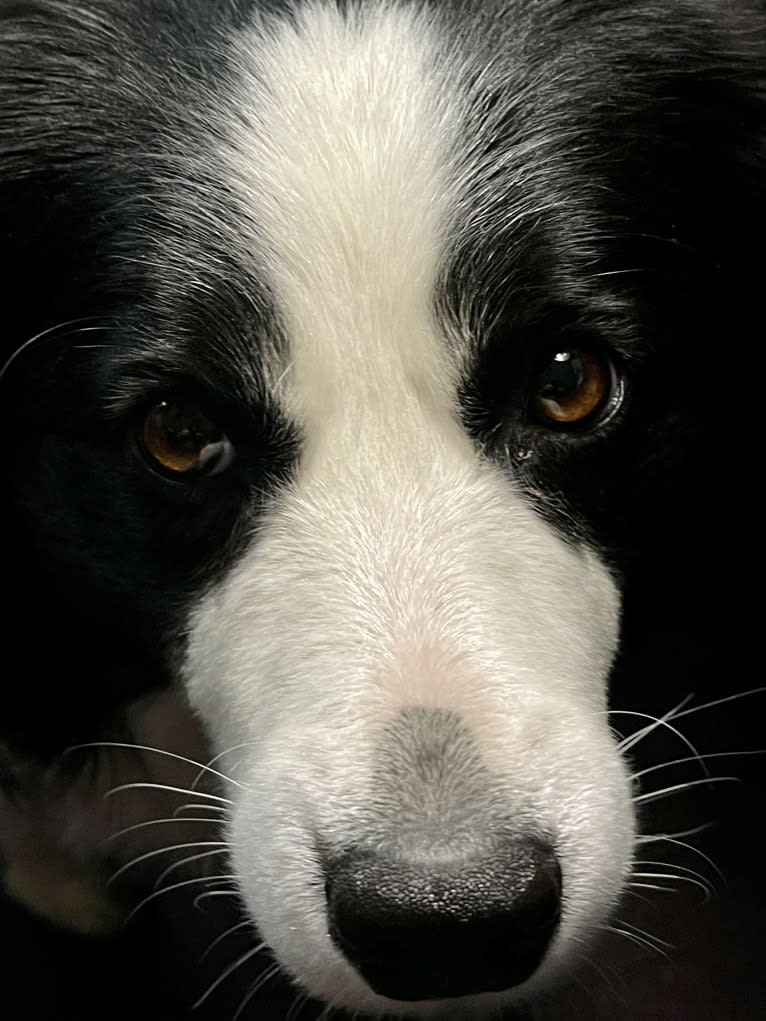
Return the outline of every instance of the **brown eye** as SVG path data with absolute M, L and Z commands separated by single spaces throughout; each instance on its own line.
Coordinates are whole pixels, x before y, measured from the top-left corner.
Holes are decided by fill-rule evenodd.
M 608 358 L 581 350 L 573 349 L 556 353 L 538 377 L 533 401 L 535 417 L 544 424 L 567 426 L 580 424 L 592 418 L 606 406 L 613 394 L 614 386 L 614 371 Z
M 206 416 L 200 408 L 191 402 L 164 400 L 151 407 L 144 420 L 142 434 L 143 447 L 151 460 L 164 471 L 177 476 L 192 476 L 217 474 L 230 465 L 234 458 L 234 448 L 222 430 Z

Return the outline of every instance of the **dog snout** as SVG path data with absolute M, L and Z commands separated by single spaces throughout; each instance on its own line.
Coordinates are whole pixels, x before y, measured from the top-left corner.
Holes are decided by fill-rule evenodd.
M 324 863 L 330 932 L 335 943 L 375 992 L 395 1000 L 410 1001 L 457 997 L 508 989 L 527 980 L 542 962 L 559 922 L 561 899 L 561 871 L 552 847 L 536 839 L 506 839 L 487 854 L 402 861 L 377 851 L 353 850 Z

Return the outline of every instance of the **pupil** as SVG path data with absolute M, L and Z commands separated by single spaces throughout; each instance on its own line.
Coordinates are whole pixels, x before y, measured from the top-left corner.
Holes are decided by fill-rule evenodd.
M 209 423 L 185 409 L 166 408 L 164 414 L 166 439 L 169 446 L 178 451 L 195 455 L 213 439 Z
M 584 385 L 586 378 L 584 364 L 579 354 L 569 352 L 556 353 L 546 372 L 546 380 L 541 392 L 542 398 L 557 401 L 570 397 L 577 393 Z

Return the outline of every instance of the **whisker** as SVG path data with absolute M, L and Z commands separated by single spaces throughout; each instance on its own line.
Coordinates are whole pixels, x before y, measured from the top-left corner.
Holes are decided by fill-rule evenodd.
M 289 1010 L 285 1018 L 285 1021 L 296 1021 L 308 1001 L 308 994 L 299 992 Z
M 174 818 L 187 811 L 198 810 L 225 814 L 227 810 L 224 806 L 188 803 L 175 808 L 173 815 Z M 207 818 L 206 822 L 218 821 L 213 818 Z
M 621 275 L 631 275 L 639 273 L 644 273 L 649 271 L 649 267 L 635 267 L 629 268 L 591 273 L 594 278 L 608 277 Z
M 627 930 L 622 929 L 618 926 L 612 925 L 605 928 L 608 931 L 613 932 L 623 936 L 640 946 L 647 948 L 659 954 L 669 961 L 670 959 L 666 953 L 661 948 L 656 946 L 646 939 L 638 935 Z
M 91 320 L 95 317 L 83 317 L 62 322 L 41 331 L 20 345 L 10 356 L 0 368 L 0 383 L 16 361 L 29 347 L 44 339 L 52 337 L 58 331 L 62 331 L 69 327 Z M 107 326 L 83 326 L 71 331 L 71 334 L 88 332 L 102 330 L 106 330 Z M 62 333 L 62 338 L 70 334 Z
M 711 821 L 699 826 L 669 834 L 643 835 L 636 837 L 636 844 L 640 845 L 653 843 L 661 841 L 673 841 L 680 843 L 676 838 L 687 836 L 692 836 L 707 831 L 714 825 Z M 683 845 L 691 848 L 691 845 Z
M 126 924 L 131 921 L 139 911 L 151 901 L 160 896 L 194 884 L 206 883 L 210 885 L 229 880 L 229 877 L 207 877 L 203 876 L 181 881 L 170 886 L 154 892 L 139 902 L 126 918 Z
M 660 725 L 666 726 L 687 744 L 696 756 L 697 751 L 679 730 L 669 725 L 671 721 L 676 721 L 680 719 L 730 702 L 766 692 L 766 685 L 711 701 L 701 705 L 684 708 L 694 695 L 689 695 L 676 706 L 660 718 L 652 717 L 648 714 L 624 710 L 608 710 L 609 715 L 632 715 L 654 720 L 653 724 L 640 730 L 624 739 L 618 745 L 618 751 L 623 752 L 627 751 Z
M 172 793 L 188 794 L 197 797 L 202 797 L 206 798 L 229 805 L 233 803 L 231 800 L 221 796 L 199 791 L 195 791 L 157 783 L 145 782 L 135 782 L 121 785 L 111 789 L 105 794 L 105 798 L 127 790 L 146 789 L 161 790 Z
M 628 990 L 628 985 L 624 977 L 614 968 L 607 965 L 598 963 L 587 954 L 578 954 L 579 960 L 588 967 L 593 969 L 611 993 L 621 1004 L 625 1005 L 625 995 Z M 617 982 L 623 987 L 617 990 L 615 984 Z
M 627 882 L 628 892 L 634 889 L 644 889 L 668 893 L 676 894 L 680 891 L 677 888 L 670 886 L 632 882 Z M 652 903 L 646 898 L 640 898 L 648 903 Z
M 135 865 L 159 855 L 178 850 L 188 849 L 195 847 L 228 847 L 227 841 L 195 841 L 181 844 L 171 845 L 146 852 L 140 855 L 123 865 L 114 872 L 107 881 L 107 885 L 111 885 L 114 881 Z
M 703 874 L 689 867 L 670 862 L 659 862 L 655 860 L 638 860 L 633 862 L 633 866 L 644 867 L 654 866 L 661 868 L 675 870 L 679 873 L 686 875 L 690 875 L 702 882 L 707 882 L 707 877 Z
M 633 924 L 621 919 L 618 924 L 625 926 L 630 930 L 640 935 L 658 946 L 661 946 L 671 950 L 675 947 L 670 943 L 653 934 L 649 933 L 637 926 Z
M 64 755 L 84 749 L 95 748 L 118 748 L 150 752 L 177 760 L 195 767 L 199 767 L 201 776 L 206 772 L 243 789 L 243 785 L 225 774 L 187 757 L 160 748 L 125 742 L 103 741 L 105 742 L 94 742 L 73 746 L 65 751 Z M 195 786 L 199 779 L 199 774 L 191 789 L 194 793 Z
M 213 890 L 204 892 L 196 897 L 193 902 L 193 906 L 198 909 L 201 901 L 207 898 L 217 896 L 223 896 L 231 898 L 239 898 L 238 890 L 231 888 L 221 890 Z
M 710 888 L 702 881 L 686 876 L 670 873 L 637 872 L 632 874 L 637 878 L 666 879 L 675 881 L 688 883 L 702 889 L 706 896 L 707 901 L 712 895 Z
M 199 959 L 200 963 L 205 960 L 214 949 L 218 945 L 227 937 L 237 931 L 245 927 L 250 927 L 251 923 L 249 919 L 244 919 L 226 930 L 212 941 Z
M 724 697 L 690 708 L 678 713 L 673 719 L 678 719 L 684 717 L 737 700 L 766 692 L 766 685 L 760 687 Z
M 695 853 L 708 863 L 713 869 L 721 880 L 725 882 L 725 877 L 722 871 L 709 856 L 693 845 L 680 840 L 668 835 L 664 835 L 646 840 L 641 838 L 639 842 L 644 843 L 657 842 L 661 840 L 680 847 Z
M 199 1008 L 222 983 L 232 974 L 245 963 L 254 957 L 266 947 L 266 942 L 261 942 L 254 947 L 250 949 L 225 968 L 223 972 L 210 984 L 206 990 L 193 1005 L 193 1009 Z
M 656 906 L 653 900 L 637 891 L 647 887 L 643 884 L 635 883 L 627 883 L 624 892 L 626 896 L 630 896 L 651 907 L 655 907 Z M 678 892 L 669 887 L 667 888 L 662 888 L 663 892 Z
M 216 762 L 235 751 L 250 746 L 254 742 L 246 742 L 231 747 L 217 754 L 208 761 L 207 765 L 202 767 L 197 775 L 191 785 L 192 790 L 196 789 L 198 783 L 206 770 L 216 772 L 210 768 Z M 233 780 L 233 778 L 227 776 L 226 778 L 230 780 L 238 786 L 244 788 L 244 785 Z M 219 773 L 216 775 L 224 775 Z
M 249 990 L 243 1000 L 233 1017 L 231 1021 L 238 1021 L 248 1004 L 256 994 L 259 991 L 280 972 L 280 966 L 277 963 L 270 968 L 263 972 Z
M 677 705 L 669 710 L 661 717 L 656 717 L 644 712 L 628 710 L 609 709 L 605 711 L 607 715 L 624 715 L 637 716 L 645 719 L 649 719 L 658 724 L 671 718 L 691 701 L 694 696 L 692 692 L 683 698 Z M 629 735 L 629 739 L 636 735 Z
M 662 769 L 697 761 L 740 756 L 753 756 L 766 754 L 766 749 L 758 749 L 741 751 L 708 753 L 697 756 L 689 757 L 685 757 L 653 765 L 632 774 L 630 779 L 635 780 L 648 774 Z
M 699 754 L 696 748 L 685 735 L 670 723 L 670 719 L 675 719 L 678 709 L 687 703 L 692 696 L 689 696 L 662 717 L 657 718 L 645 713 L 625 710 L 611 710 L 609 714 L 630 715 L 652 720 L 652 724 L 640 729 L 617 744 L 617 751 L 623 755 L 629 751 L 657 729 L 664 727 L 676 736 L 689 748 L 693 755 L 698 756 Z
M 228 843 L 225 846 L 190 856 L 173 863 L 165 869 L 154 883 L 154 889 L 158 889 L 165 878 L 175 870 L 193 862 L 198 861 L 213 856 L 225 853 L 229 850 Z
M 633 798 L 634 804 L 646 804 L 685 790 L 702 785 L 725 782 L 740 782 L 738 777 L 724 776 L 722 777 L 707 777 L 671 786 L 658 791 L 638 795 Z
M 179 817 L 175 816 L 148 820 L 128 826 L 110 835 L 106 838 L 105 843 L 115 840 L 137 830 L 152 826 L 168 824 L 178 824 L 190 822 L 195 823 L 201 823 L 209 825 L 217 820 L 209 818 L 183 817 Z M 209 806 L 199 806 L 204 808 Z

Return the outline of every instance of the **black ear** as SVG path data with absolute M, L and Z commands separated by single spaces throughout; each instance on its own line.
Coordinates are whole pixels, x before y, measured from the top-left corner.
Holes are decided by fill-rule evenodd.
M 87 245 L 83 228 L 91 216 L 87 206 L 79 208 L 75 184 L 82 161 L 83 139 L 74 122 L 80 89 L 71 70 L 67 73 L 67 34 L 47 4 L 0 5 L 0 280 L 2 284 L 2 325 L 0 332 L 0 433 L 2 437 L 3 497 L 0 506 L 0 529 L 3 536 L 2 581 L 6 597 L 0 635 L 6 653 L 3 666 L 0 736 L 23 748 L 43 748 L 60 724 L 60 703 L 48 701 L 51 692 L 77 684 L 63 673 L 62 638 L 72 623 L 65 610 L 60 616 L 53 611 L 52 587 L 29 521 L 30 510 L 24 473 L 41 439 L 36 426 L 44 415 L 53 377 L 54 339 L 65 330 L 61 324 L 82 314 L 78 289 L 85 270 Z
M 84 566 L 91 540 L 88 515 L 80 511 L 87 482 L 70 454 L 87 384 L 88 351 L 100 344 L 103 330 L 136 287 L 136 273 L 118 253 L 117 211 L 136 190 L 128 168 L 120 169 L 116 136 L 130 116 L 119 112 L 115 93 L 119 44 L 99 22 L 107 9 L 33 1 L 0 5 L 0 454 L 3 466 L 0 523 L 4 601 L 0 637 L 5 652 L 0 681 L 0 737 L 21 750 L 47 755 L 77 741 L 93 738 L 99 724 L 121 701 L 159 682 L 162 669 L 146 657 L 135 638 L 120 634 L 120 614 L 109 610 Z

